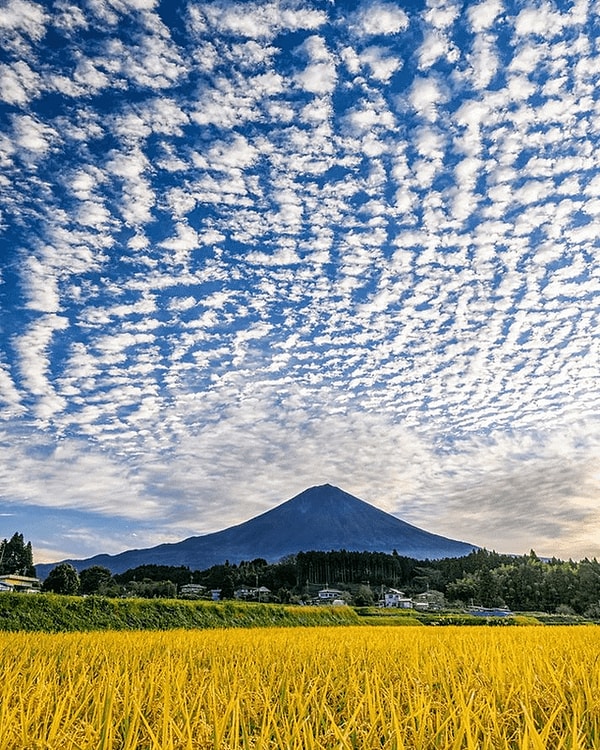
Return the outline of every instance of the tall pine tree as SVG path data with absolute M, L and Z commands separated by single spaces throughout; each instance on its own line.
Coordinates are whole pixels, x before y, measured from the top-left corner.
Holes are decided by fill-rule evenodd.
M 36 573 L 33 563 L 33 555 L 31 542 L 24 543 L 23 534 L 15 533 L 10 540 L 5 539 L 0 542 L 0 575 L 15 574 L 34 577 Z

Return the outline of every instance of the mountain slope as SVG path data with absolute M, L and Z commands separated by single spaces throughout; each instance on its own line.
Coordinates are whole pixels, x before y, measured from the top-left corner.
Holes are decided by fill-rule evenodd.
M 177 543 L 160 545 L 152 548 L 127 551 L 113 556 L 100 555 L 84 560 L 68 560 L 79 570 L 94 565 L 102 565 L 117 573 L 144 564 L 185 565 L 193 569 L 203 569 L 229 560 L 232 564 L 261 557 L 271 562 L 302 550 L 347 550 L 392 552 L 395 548 L 399 554 L 419 559 L 450 557 L 458 557 L 470 553 L 476 546 L 430 533 L 407 523 L 329 484 L 310 488 L 278 506 L 241 524 L 205 536 L 191 537 Z M 54 565 L 37 565 L 38 575 L 43 578 Z

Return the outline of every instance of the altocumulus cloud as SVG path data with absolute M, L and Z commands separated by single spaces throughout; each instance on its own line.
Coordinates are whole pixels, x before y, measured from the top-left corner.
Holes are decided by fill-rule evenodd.
M 581 557 L 600 554 L 599 244 L 600 201 L 598 9 L 594 3 L 483 0 L 463 7 L 443 0 L 410 3 L 298 1 L 132 3 L 7 0 L 0 21 L 0 295 L 0 452 L 0 515 L 5 536 L 23 530 L 43 561 L 152 545 L 237 524 L 315 483 L 331 482 L 426 529 L 504 551 Z

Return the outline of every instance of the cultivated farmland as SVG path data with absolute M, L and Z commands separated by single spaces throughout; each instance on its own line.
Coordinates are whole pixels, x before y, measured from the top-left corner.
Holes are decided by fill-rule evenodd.
M 569 750 L 600 747 L 600 629 L 596 627 L 357 627 L 192 631 L 72 633 L 52 634 L 0 633 L 0 750 L 145 750 L 284 749 L 393 748 L 493 749 L 516 748 Z

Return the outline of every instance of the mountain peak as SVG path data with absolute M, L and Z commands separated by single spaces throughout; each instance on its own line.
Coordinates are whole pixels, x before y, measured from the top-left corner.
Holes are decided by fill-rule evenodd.
M 340 488 L 329 483 L 324 483 L 326 484 L 315 485 L 308 488 L 299 494 L 301 495 L 326 491 L 332 491 L 343 492 Z
M 329 483 L 311 486 L 292 498 L 292 500 L 301 497 L 354 497 L 340 488 Z

